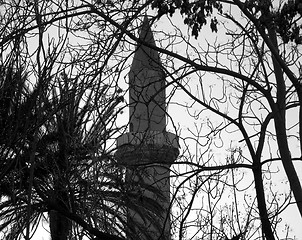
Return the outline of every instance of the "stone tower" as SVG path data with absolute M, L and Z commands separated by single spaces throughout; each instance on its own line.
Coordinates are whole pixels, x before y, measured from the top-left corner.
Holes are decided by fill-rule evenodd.
M 142 239 L 167 240 L 171 239 L 170 234 L 170 221 L 169 217 L 170 205 L 170 184 L 169 180 L 170 172 L 169 168 L 176 159 L 179 153 L 178 139 L 176 135 L 166 131 L 166 115 L 165 76 L 159 56 L 158 52 L 153 49 L 142 44 L 138 44 L 129 74 L 129 132 L 120 136 L 117 140 L 117 148 L 116 157 L 119 163 L 126 167 L 126 176 L 125 180 L 132 188 L 134 197 L 131 204 L 136 207 L 129 208 L 127 217 L 130 228 L 128 236 L 130 238 L 136 234 Z M 146 16 L 140 30 L 139 38 L 150 46 L 156 46 L 149 22 Z

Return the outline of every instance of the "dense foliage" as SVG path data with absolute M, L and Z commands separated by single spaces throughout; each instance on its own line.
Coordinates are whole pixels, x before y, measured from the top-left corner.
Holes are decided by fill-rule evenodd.
M 277 10 L 273 10 L 273 4 L 270 0 L 261 1 L 263 0 L 253 1 L 251 0 L 243 2 L 235 1 L 234 2 L 228 1 L 227 2 L 231 4 L 237 4 L 246 9 L 255 17 L 255 21 L 264 26 L 268 27 L 272 24 L 276 26 L 277 32 L 281 35 L 282 39 L 285 43 L 292 41 L 297 44 L 301 44 L 301 35 L 300 31 L 302 26 L 301 20 L 302 12 L 302 3 L 298 0 L 292 0 L 284 2 Z M 158 17 L 168 14 L 172 17 L 176 10 L 179 10 L 184 19 L 184 23 L 192 29 L 192 35 L 197 38 L 202 27 L 208 24 L 213 32 L 218 32 L 217 26 L 218 22 L 216 15 L 224 15 L 223 4 L 226 1 L 209 0 L 194 1 L 184 0 L 157 0 L 152 2 L 152 8 L 156 8 Z

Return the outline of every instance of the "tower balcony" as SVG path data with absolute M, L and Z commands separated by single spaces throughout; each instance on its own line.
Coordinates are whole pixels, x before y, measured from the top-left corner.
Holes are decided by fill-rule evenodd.
M 167 165 L 170 166 L 176 159 L 179 153 L 179 143 L 178 136 L 172 133 L 168 132 L 150 131 L 144 132 L 132 132 L 126 133 L 117 138 L 117 151 L 115 155 L 117 159 L 119 164 L 130 166 L 142 165 L 157 164 Z

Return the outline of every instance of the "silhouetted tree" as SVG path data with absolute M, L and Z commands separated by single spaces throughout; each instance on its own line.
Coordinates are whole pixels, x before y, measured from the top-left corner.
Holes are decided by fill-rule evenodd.
M 1 113 L 1 163 L 1 229 L 11 231 L 5 237 L 20 236 L 25 232 L 25 238 L 29 239 L 32 226 L 37 224 L 42 216 L 49 216 L 53 239 L 59 233 L 62 238 L 81 237 L 115 238 L 124 237 L 128 233 L 125 209 L 129 207 L 144 209 L 133 192 L 133 186 L 125 186 L 123 179 L 123 170 L 114 164 L 114 138 L 125 130 L 125 126 L 119 127 L 117 115 L 123 95 L 121 86 L 126 88 L 128 83 L 126 76 L 129 69 L 131 57 L 138 43 L 156 49 L 160 54 L 167 82 L 168 102 L 170 109 L 176 109 L 186 121 L 184 125 L 173 113 L 169 119 L 169 127 L 181 136 L 182 152 L 177 163 L 173 166 L 171 207 L 175 238 L 230 239 L 240 236 L 244 239 L 254 239 L 258 237 L 273 239 L 279 237 L 278 226 L 281 214 L 294 203 L 302 213 L 302 191 L 297 169 L 301 156 L 301 56 L 300 52 L 301 4 L 297 1 L 286 1 L 278 3 L 271 1 L 197 1 L 175 0 L 119 1 L 2 1 L 0 6 L 1 85 L 0 107 Z M 149 45 L 138 37 L 139 26 L 146 13 L 150 14 L 150 23 L 155 32 L 157 47 Z M 284 194 L 279 188 L 281 181 L 276 179 L 273 168 L 280 162 L 285 170 Z M 64 229 L 60 229 L 62 221 L 66 224 Z

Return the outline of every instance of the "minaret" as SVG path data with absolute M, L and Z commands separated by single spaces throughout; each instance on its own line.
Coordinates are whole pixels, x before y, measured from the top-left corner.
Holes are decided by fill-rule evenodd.
M 166 132 L 166 116 L 165 75 L 161 63 L 158 52 L 153 49 L 143 45 L 139 44 L 136 49 L 129 75 L 129 132 L 120 136 L 117 140 L 117 148 L 116 157 L 119 163 L 126 167 L 126 183 L 133 192 L 132 198 L 128 212 L 128 224 L 130 228 L 128 236 L 130 239 L 137 234 L 140 239 L 168 240 L 171 239 L 170 232 L 170 221 L 169 217 L 170 203 L 170 183 L 169 179 L 170 173 L 169 169 L 171 165 L 176 159 L 179 153 L 178 137 L 172 133 Z M 145 17 L 140 32 L 139 39 L 155 47 L 155 43 L 147 16 Z

